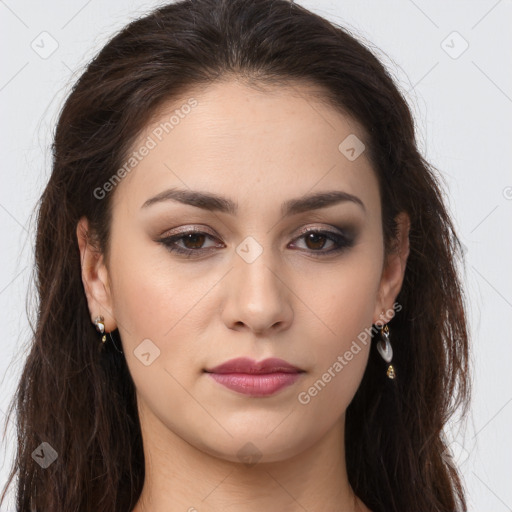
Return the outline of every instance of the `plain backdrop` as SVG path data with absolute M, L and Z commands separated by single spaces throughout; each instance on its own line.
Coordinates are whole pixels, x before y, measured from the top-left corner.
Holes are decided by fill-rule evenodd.
M 472 342 L 473 398 L 470 416 L 465 426 L 453 421 L 447 431 L 454 457 L 462 469 L 472 512 L 503 512 L 512 510 L 512 346 L 510 332 L 512 313 L 512 194 L 511 149 L 512 133 L 512 2 L 508 0 L 454 1 L 438 0 L 346 1 L 307 0 L 296 2 L 349 29 L 374 50 L 394 76 L 414 113 L 421 150 L 443 175 L 447 200 L 465 250 L 465 269 L 461 269 L 468 299 Z M 2 425 L 27 353 L 30 332 L 26 309 L 35 303 L 31 286 L 34 225 L 29 219 L 50 173 L 50 144 L 59 109 L 76 78 L 109 37 L 125 24 L 163 2 L 135 0 L 45 0 L 0 0 L 0 28 L 2 35 L 0 103 L 2 121 L 0 186 L 0 320 L 2 328 L 0 367 L 0 421 Z M 15 432 L 11 421 L 0 451 L 0 487 L 4 487 L 13 452 Z M 9 503 L 1 511 L 15 510 Z

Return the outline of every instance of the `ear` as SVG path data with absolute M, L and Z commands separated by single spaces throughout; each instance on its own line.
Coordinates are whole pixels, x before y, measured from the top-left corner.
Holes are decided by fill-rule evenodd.
M 105 332 L 110 332 L 117 328 L 113 313 L 112 298 L 108 271 L 104 261 L 104 257 L 91 235 L 88 221 L 86 217 L 82 217 L 78 222 L 76 231 L 80 253 L 81 269 L 81 274 L 92 322 L 98 316 L 104 316 Z
M 397 227 L 397 234 L 390 252 L 387 257 L 383 268 L 376 306 L 374 313 L 374 323 L 384 324 L 388 322 L 392 317 L 389 312 L 394 310 L 393 306 L 402 286 L 409 252 L 409 242 L 410 218 L 406 212 L 402 212 L 396 217 Z

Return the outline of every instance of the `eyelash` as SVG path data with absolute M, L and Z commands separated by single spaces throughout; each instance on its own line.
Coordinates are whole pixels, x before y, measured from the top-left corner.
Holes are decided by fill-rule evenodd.
M 337 245 L 335 248 L 326 251 L 322 250 L 305 250 L 315 257 L 321 257 L 339 253 L 353 246 L 354 240 L 352 237 L 334 232 L 317 229 L 307 229 L 302 232 L 295 240 L 303 238 L 312 233 L 323 236 Z M 167 250 L 188 257 L 192 257 L 194 253 L 204 253 L 215 248 L 211 247 L 204 249 L 187 249 L 176 245 L 176 242 L 191 234 L 196 235 L 205 235 L 215 240 L 214 236 L 206 232 L 198 230 L 188 230 L 172 236 L 162 238 L 158 241 L 164 245 Z

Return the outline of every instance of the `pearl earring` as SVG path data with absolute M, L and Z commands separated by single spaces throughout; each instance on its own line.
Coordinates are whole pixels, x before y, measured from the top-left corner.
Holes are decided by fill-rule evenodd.
M 106 337 L 105 330 L 104 317 L 102 316 L 97 316 L 94 320 L 94 324 L 96 327 L 97 331 L 101 333 L 102 335 L 101 341 L 104 343 L 106 342 Z
M 378 341 L 376 346 L 378 351 L 381 356 L 389 365 L 386 373 L 388 378 L 393 379 L 396 377 L 395 370 L 391 363 L 393 356 L 393 352 L 389 338 L 389 329 L 386 323 L 381 329 L 381 340 Z

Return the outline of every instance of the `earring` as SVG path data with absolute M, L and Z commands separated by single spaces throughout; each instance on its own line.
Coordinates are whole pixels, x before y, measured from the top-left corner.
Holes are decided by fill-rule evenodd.
M 105 330 L 104 317 L 102 316 L 97 316 L 94 321 L 94 325 L 96 326 L 97 331 L 101 333 L 103 335 L 102 336 L 101 340 L 103 344 L 105 343 L 107 338 L 106 337 Z
M 392 363 L 393 353 L 392 348 L 389 339 L 389 329 L 386 323 L 381 329 L 381 340 L 379 340 L 376 346 L 379 353 L 384 360 L 388 363 Z M 393 380 L 396 376 L 394 368 L 391 364 L 389 364 L 387 371 L 387 377 Z

